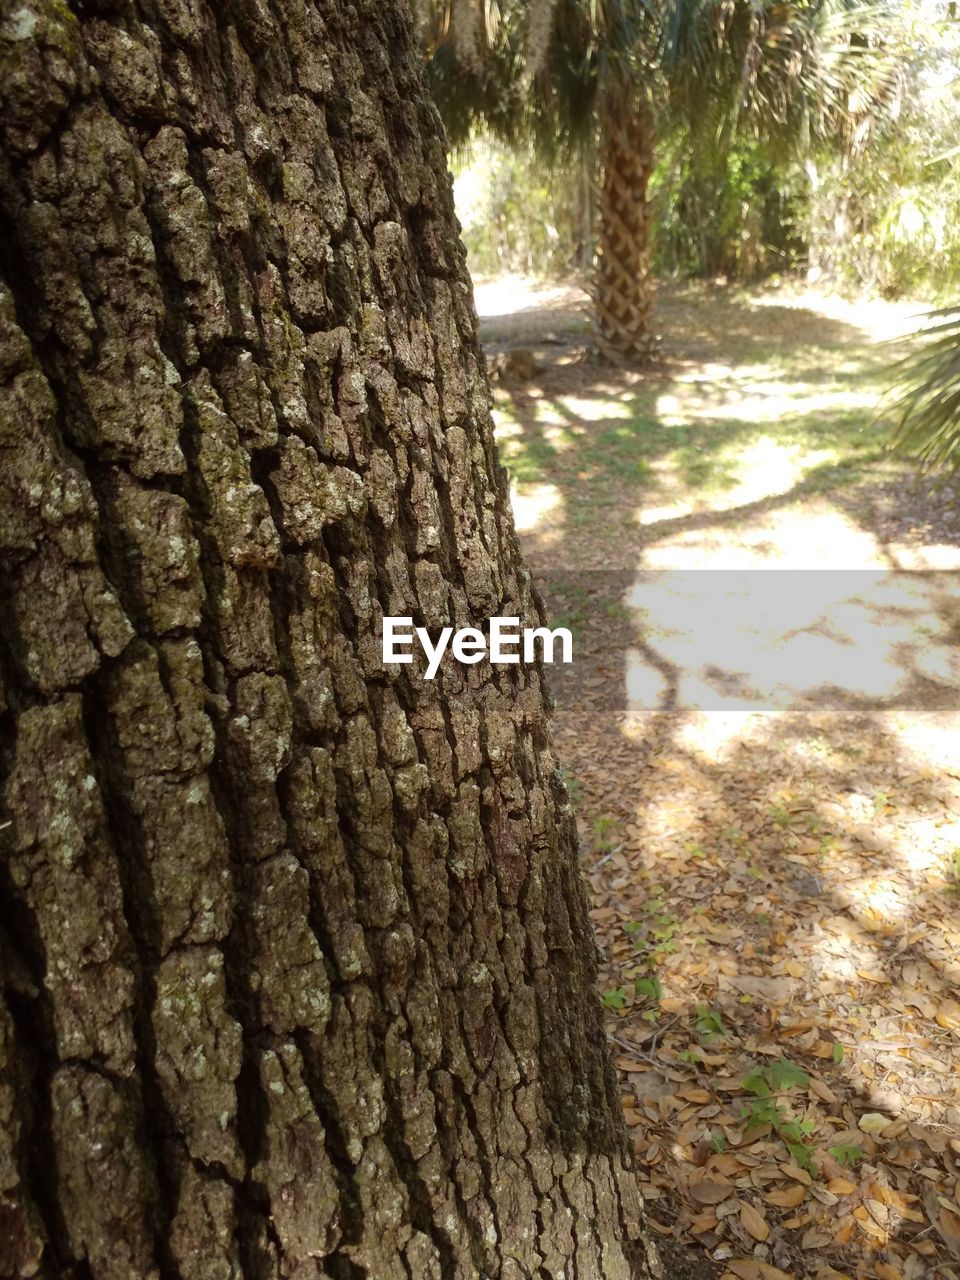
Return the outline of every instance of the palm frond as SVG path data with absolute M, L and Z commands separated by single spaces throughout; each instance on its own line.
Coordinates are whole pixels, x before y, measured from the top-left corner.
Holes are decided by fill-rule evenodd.
M 960 469 L 960 305 L 931 312 L 923 331 L 927 340 L 918 354 L 910 357 L 898 368 L 896 377 L 897 397 L 891 406 L 897 421 L 892 443 L 895 449 L 916 459 L 926 468 Z

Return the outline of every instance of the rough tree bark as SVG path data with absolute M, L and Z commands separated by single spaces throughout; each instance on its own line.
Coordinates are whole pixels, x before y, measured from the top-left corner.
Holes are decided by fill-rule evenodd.
M 594 988 L 594 947 L 578 875 L 574 828 L 549 736 L 540 671 L 447 665 L 434 683 L 380 661 L 380 620 L 385 613 L 462 626 L 495 613 L 537 618 L 491 436 L 488 393 L 437 119 L 423 93 L 419 53 L 400 0 L 5 0 L 0 9 L 0 404 L 2 994 L 0 1026 L 0 1275 L 88 1280 L 399 1280 L 545 1277 L 614 1280 L 644 1275 L 638 1202 Z
M 606 96 L 601 112 L 601 161 L 603 172 L 599 204 L 599 232 L 598 255 L 593 294 L 598 339 L 601 350 L 613 360 L 647 360 L 658 342 L 651 328 L 655 286 L 651 266 L 650 236 L 652 215 L 647 188 L 653 168 L 653 125 L 650 110 L 646 103 L 634 101 L 633 95 L 615 89 Z

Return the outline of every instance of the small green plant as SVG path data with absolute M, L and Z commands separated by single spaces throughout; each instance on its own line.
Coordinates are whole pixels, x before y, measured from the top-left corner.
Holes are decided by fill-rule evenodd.
M 749 1130 L 767 1127 L 777 1130 L 786 1119 L 786 1115 L 776 1102 L 768 1098 L 753 1098 L 744 1103 L 741 1109 L 741 1118 L 745 1123 L 745 1129 Z
M 837 1065 L 839 1065 L 843 1062 L 844 1056 L 844 1048 L 843 1044 L 839 1042 L 835 1042 L 833 1046 L 832 1055 L 833 1062 Z
M 570 805 L 575 812 L 579 809 L 582 797 L 582 783 L 580 779 L 571 775 L 566 777 L 566 786 Z
M 814 1129 L 814 1121 L 805 1119 L 788 1119 L 778 1127 L 777 1131 L 787 1147 L 793 1161 L 800 1167 L 808 1170 L 812 1168 L 812 1153 L 808 1140 Z
M 662 998 L 663 990 L 659 978 L 655 975 L 637 977 L 634 982 L 634 991 L 637 996 L 658 1001 Z
M 718 1131 L 711 1134 L 709 1141 L 709 1147 L 712 1153 L 717 1154 L 723 1153 L 729 1145 L 726 1136 L 721 1132 Z
M 616 842 L 613 837 L 618 827 L 618 819 L 608 816 L 601 816 L 594 821 L 594 830 L 598 850 L 608 852 L 615 847 Z
M 643 954 L 646 964 L 654 968 L 667 955 L 675 951 L 677 947 L 674 937 L 680 928 L 680 922 L 672 915 L 662 909 L 665 903 L 659 886 L 653 886 L 654 895 L 645 902 L 643 909 L 647 919 L 625 923 L 622 927 L 630 938 L 635 951 Z
M 853 1144 L 839 1144 L 828 1148 L 828 1152 L 837 1162 L 845 1167 L 854 1167 L 864 1156 L 864 1151 L 860 1146 Z
M 604 612 L 612 619 L 618 621 L 629 621 L 631 616 L 630 610 L 619 601 L 609 600 L 604 605 Z
M 717 1012 L 710 1010 L 708 1006 L 698 1005 L 696 1009 L 695 1030 L 703 1045 L 707 1046 L 718 1036 L 723 1036 L 727 1035 L 727 1029 L 721 1015 Z
M 948 859 L 948 869 L 955 891 L 960 892 L 960 847 L 956 847 L 952 851 Z
M 627 994 L 625 988 L 621 986 L 609 989 L 602 993 L 602 1003 L 607 1008 L 620 1010 L 625 1007 L 627 1002 Z
M 676 951 L 676 945 L 674 938 L 680 927 L 679 923 L 676 918 L 664 913 L 660 913 L 653 918 L 652 936 L 655 944 L 653 948 L 654 956 L 659 957 Z
M 797 1064 L 786 1058 L 782 1058 L 773 1063 L 753 1070 L 741 1083 L 745 1091 L 753 1094 L 760 1098 L 770 1098 L 779 1093 L 786 1092 L 796 1087 L 806 1087 L 810 1081 L 809 1075 Z
M 555 588 L 555 592 L 548 605 L 552 617 L 551 626 L 563 626 L 569 629 L 573 636 L 575 647 L 579 644 L 589 624 L 591 616 L 591 598 L 586 589 L 577 583 L 566 583 Z M 518 482 L 527 479 L 536 481 L 543 478 L 549 468 L 548 463 L 545 470 L 517 476 Z M 515 466 L 511 466 L 511 471 L 515 471 Z
M 795 1088 L 805 1088 L 809 1083 L 809 1075 L 799 1065 L 784 1057 L 773 1063 L 755 1068 L 740 1083 L 746 1093 L 753 1095 L 740 1110 L 747 1129 L 770 1126 L 786 1145 L 794 1162 L 801 1168 L 808 1169 L 812 1168 L 812 1154 L 808 1140 L 813 1130 L 813 1121 L 793 1115 L 782 1106 L 778 1099 Z

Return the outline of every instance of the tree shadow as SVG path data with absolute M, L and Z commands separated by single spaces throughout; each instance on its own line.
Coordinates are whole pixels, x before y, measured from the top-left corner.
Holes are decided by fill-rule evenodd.
M 877 394 L 870 381 L 880 377 L 888 362 L 854 326 L 793 307 L 757 306 L 736 297 L 723 304 L 711 297 L 712 312 L 704 311 L 702 298 L 683 298 L 672 305 L 699 317 L 700 334 L 674 333 L 659 364 L 642 371 L 606 366 L 576 346 L 529 346 L 535 368 L 525 377 L 500 381 L 497 394 L 501 451 L 522 505 L 530 498 L 531 518 L 521 522 L 529 558 L 554 562 L 563 550 L 566 563 L 582 564 L 586 540 L 608 540 L 605 558 L 628 564 L 651 541 L 671 531 L 656 518 L 710 523 L 716 512 L 728 509 L 731 523 L 769 503 L 786 505 L 851 482 L 881 458 L 885 441 L 873 418 Z M 741 494 L 742 471 L 752 452 L 759 456 L 751 471 L 758 492 Z M 779 333 L 789 320 L 793 336 L 789 343 Z M 535 323 L 536 313 L 527 312 L 527 325 Z
M 908 473 L 904 476 L 880 477 L 861 487 L 856 494 L 838 493 L 834 500 L 877 540 L 891 566 L 906 569 L 911 567 L 911 550 L 917 548 L 960 546 L 960 481 Z

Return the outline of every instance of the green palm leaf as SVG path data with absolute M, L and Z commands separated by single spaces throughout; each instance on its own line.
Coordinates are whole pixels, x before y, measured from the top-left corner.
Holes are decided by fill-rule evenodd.
M 893 439 L 894 448 L 919 460 L 926 469 L 943 468 L 951 472 L 960 468 L 960 307 L 954 306 L 929 313 L 923 332 L 927 339 L 919 353 L 910 357 L 898 367 L 897 396 L 892 408 L 898 420 Z

